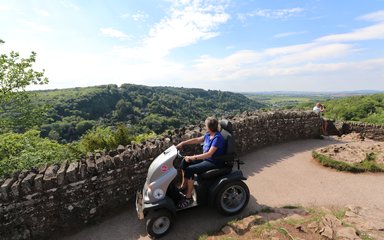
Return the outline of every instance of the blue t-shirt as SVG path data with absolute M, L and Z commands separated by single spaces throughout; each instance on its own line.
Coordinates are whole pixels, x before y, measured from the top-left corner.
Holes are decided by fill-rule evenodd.
M 211 162 L 217 165 L 218 166 L 220 166 L 224 164 L 225 163 L 220 160 L 215 160 L 214 158 L 221 155 L 223 155 L 226 153 L 224 152 L 225 144 L 224 139 L 220 132 L 216 132 L 214 136 L 210 139 L 210 134 L 208 133 L 207 132 L 204 136 L 204 140 L 203 151 L 204 153 L 208 152 L 211 147 L 216 147 L 217 149 L 211 158 L 204 159 Z

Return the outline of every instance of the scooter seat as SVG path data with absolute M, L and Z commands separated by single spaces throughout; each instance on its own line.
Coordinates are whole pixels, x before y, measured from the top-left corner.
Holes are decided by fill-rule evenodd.
M 217 168 L 219 169 L 215 169 L 209 170 L 205 172 L 198 175 L 198 178 L 208 180 L 206 179 L 211 179 L 230 173 L 232 170 L 232 168 Z

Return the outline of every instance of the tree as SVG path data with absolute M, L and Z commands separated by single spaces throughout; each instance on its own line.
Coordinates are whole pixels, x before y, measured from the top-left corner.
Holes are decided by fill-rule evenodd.
M 36 53 L 32 52 L 28 58 L 21 58 L 18 52 L 11 51 L 9 55 L 5 54 L 0 54 L 0 132 L 12 131 L 21 132 L 26 130 L 36 125 L 40 125 L 44 119 L 44 114 L 47 110 L 47 106 L 39 105 L 33 101 L 31 97 L 34 94 L 26 92 L 26 87 L 30 85 L 40 85 L 48 83 L 48 78 L 44 77 L 44 69 L 41 72 L 33 70 L 32 66 L 36 59 Z M 0 44 L 4 44 L 4 41 L 0 39 Z

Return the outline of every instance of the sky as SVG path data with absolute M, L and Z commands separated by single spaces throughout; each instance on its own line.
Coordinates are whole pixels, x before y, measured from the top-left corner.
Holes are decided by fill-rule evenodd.
M 384 90 L 384 0 L 204 0 L 108 0 L 55 0 L 0 0 L 0 38 L 6 42 L 0 46 L 0 53 L 9 53 L 12 49 L 27 58 L 32 50 L 37 53 L 36 70 L 45 69 L 45 74 L 49 79 L 49 85 L 33 87 L 29 89 L 52 89 L 128 83 L 155 86 L 189 87 L 240 92 L 283 91 L 325 91 Z

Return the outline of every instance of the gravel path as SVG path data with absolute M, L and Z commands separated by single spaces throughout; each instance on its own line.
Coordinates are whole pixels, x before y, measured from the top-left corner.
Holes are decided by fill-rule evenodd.
M 273 207 L 286 205 L 319 206 L 340 206 L 353 205 L 373 207 L 380 209 L 384 209 L 384 174 L 357 174 L 345 173 L 322 167 L 312 159 L 311 154 L 312 149 L 338 143 L 330 138 L 322 140 L 303 140 L 271 146 L 249 153 L 241 158 L 246 164 L 242 166 L 242 170 L 248 178 L 246 182 L 250 189 L 252 195 L 249 204 L 242 214 L 243 216 L 260 209 L 260 205 L 265 205 Z M 86 240 L 109 239 L 113 240 L 144 239 L 149 239 L 146 235 L 145 222 L 137 220 L 133 204 L 117 214 L 110 217 L 101 223 L 89 227 L 71 235 L 63 236 L 61 240 Z M 174 226 L 170 233 L 163 239 L 195 239 L 203 233 L 218 229 L 233 218 L 223 217 L 211 209 L 197 207 L 179 213 Z

